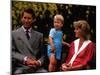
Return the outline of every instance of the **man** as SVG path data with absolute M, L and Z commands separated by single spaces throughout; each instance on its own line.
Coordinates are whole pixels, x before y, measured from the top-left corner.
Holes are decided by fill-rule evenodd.
M 15 71 L 14 70 L 14 74 L 29 73 L 40 72 L 45 72 L 47 71 L 43 69 L 42 66 L 44 62 L 43 48 L 43 34 L 39 33 L 40 32 L 35 31 L 32 29 L 32 25 L 35 19 L 35 15 L 33 10 L 31 8 L 27 8 L 29 9 L 26 9 L 22 12 L 21 17 L 22 27 L 18 29 L 13 31 L 12 34 L 12 65 L 13 63 L 12 67 L 14 67 Z

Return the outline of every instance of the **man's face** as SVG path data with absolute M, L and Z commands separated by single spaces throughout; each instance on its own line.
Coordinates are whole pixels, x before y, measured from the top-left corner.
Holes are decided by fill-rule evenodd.
M 21 20 L 25 28 L 26 27 L 31 27 L 32 25 L 33 20 L 32 15 L 32 14 L 25 12 L 24 13 L 21 19 Z

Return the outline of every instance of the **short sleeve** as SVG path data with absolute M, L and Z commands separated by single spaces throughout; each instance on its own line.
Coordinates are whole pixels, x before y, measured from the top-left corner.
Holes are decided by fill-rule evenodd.
M 49 35 L 49 36 L 53 38 L 54 37 L 55 29 L 51 29 Z

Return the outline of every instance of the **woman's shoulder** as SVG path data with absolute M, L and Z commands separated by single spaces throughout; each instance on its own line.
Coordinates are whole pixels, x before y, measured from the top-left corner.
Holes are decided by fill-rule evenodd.
M 70 42 L 70 46 L 73 46 L 74 44 L 75 39 L 74 41 Z
M 95 43 L 91 41 L 90 40 L 89 46 L 90 46 L 94 47 L 95 45 Z

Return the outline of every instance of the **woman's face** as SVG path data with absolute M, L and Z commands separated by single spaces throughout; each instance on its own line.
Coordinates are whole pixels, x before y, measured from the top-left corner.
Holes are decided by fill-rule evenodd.
M 80 28 L 76 27 L 74 30 L 75 34 L 75 37 L 79 38 L 82 37 L 82 32 L 81 34 L 82 30 Z

